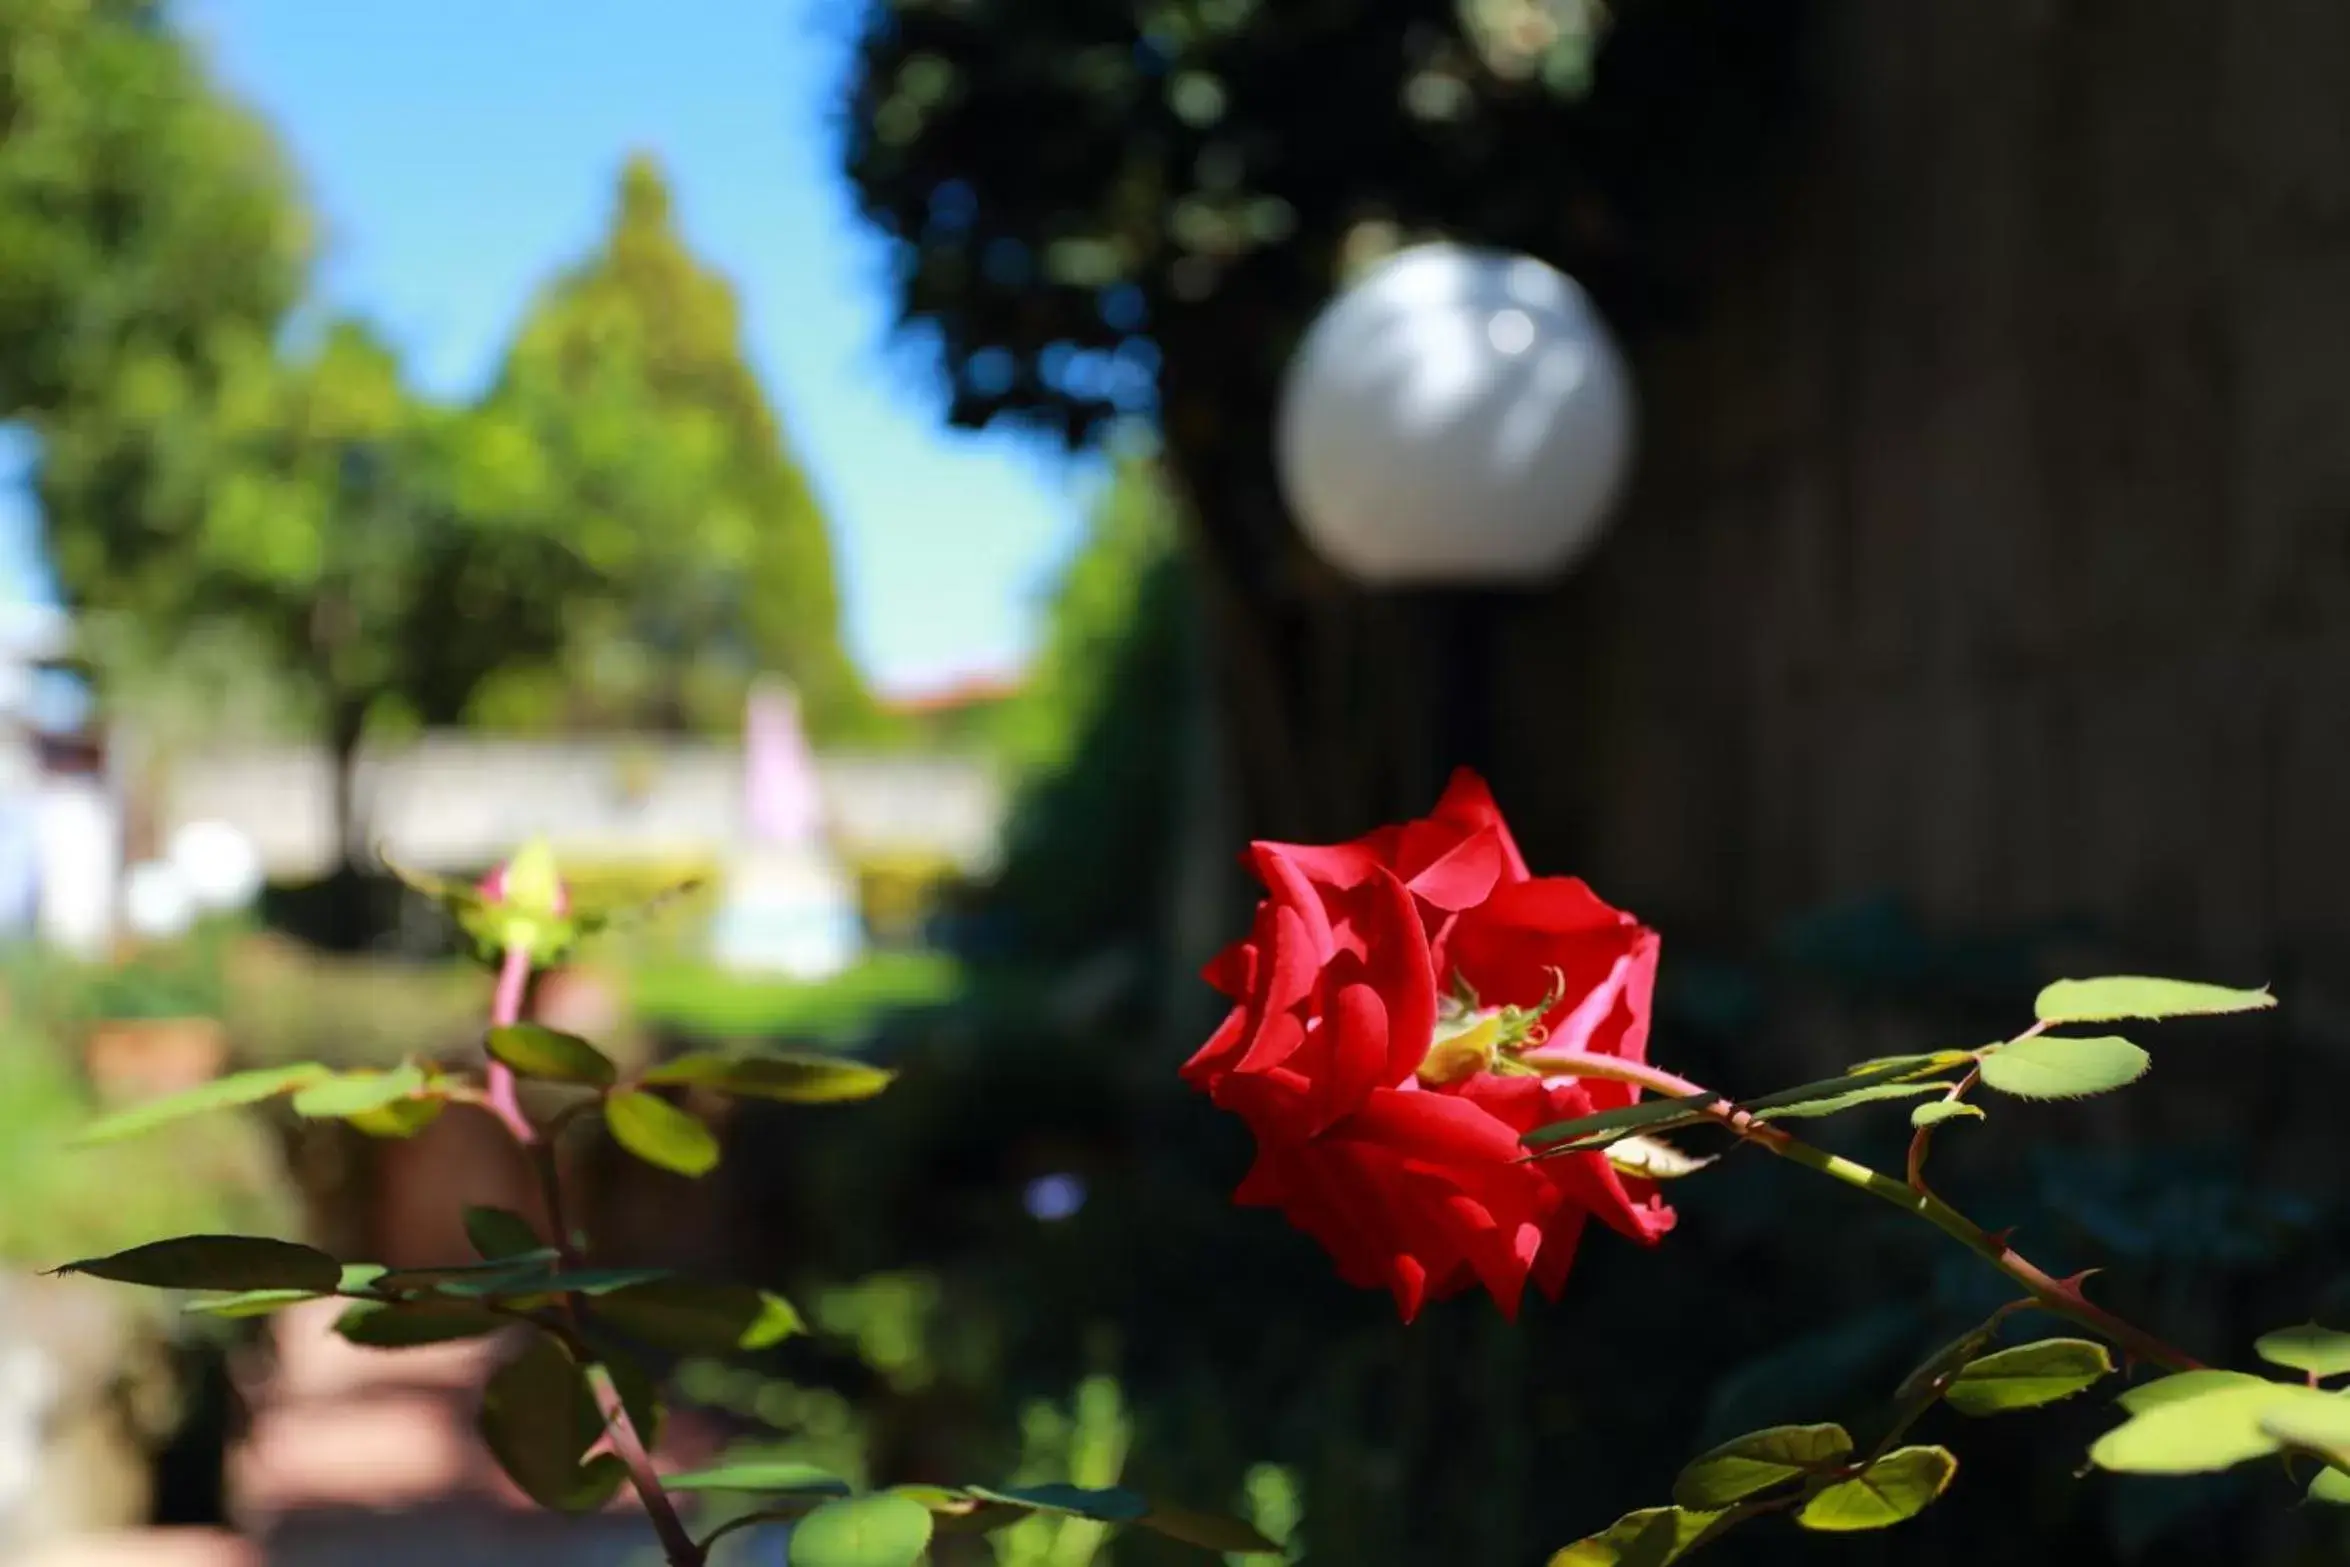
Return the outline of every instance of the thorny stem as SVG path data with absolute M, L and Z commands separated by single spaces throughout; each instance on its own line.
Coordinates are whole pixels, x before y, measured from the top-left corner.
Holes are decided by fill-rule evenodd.
M 1906 1159 L 1906 1175 L 1909 1188 L 1922 1195 L 1932 1195 L 1924 1177 L 1924 1168 L 1931 1145 L 1934 1127 L 1930 1124 L 1918 1126 L 1913 1133 Z M 1945 1093 L 1943 1102 L 1960 1103 L 1979 1079 L 1979 1067 L 1970 1070 Z
M 2060 1280 L 2027 1260 L 2000 1236 L 1987 1231 L 1928 1190 L 1920 1190 L 1859 1163 L 1818 1148 L 1742 1110 L 1726 1098 L 1717 1097 L 1703 1112 L 1738 1136 L 1784 1158 L 1848 1184 L 1928 1222 L 2001 1271 L 2041 1307 L 2102 1336 L 2133 1357 L 2176 1371 L 2204 1369 L 2200 1362 L 2148 1332 L 2088 1301 L 2080 1286 L 2085 1275 Z M 1520 1059 L 1550 1075 L 1604 1078 L 1631 1083 L 1668 1097 L 1689 1098 L 1713 1091 L 1662 1069 L 1605 1055 L 1559 1049 L 1530 1051 Z
M 672 1567 L 705 1567 L 706 1549 L 696 1544 L 661 1482 L 650 1456 L 608 1372 L 594 1361 L 592 1351 L 575 1332 L 564 1335 L 574 1354 L 589 1371 L 590 1384 L 604 1413 L 611 1450 L 623 1466 Z M 541 1186 L 548 1223 L 565 1266 L 579 1263 L 578 1250 L 565 1216 L 556 1151 L 551 1138 L 542 1138 L 521 1108 L 514 1072 L 501 1061 L 489 1059 L 487 1105 L 530 1159 Z M 529 947 L 512 943 L 505 949 L 493 998 L 492 1027 L 518 1023 L 533 968 Z M 576 1324 L 572 1298 L 565 1296 L 564 1311 Z

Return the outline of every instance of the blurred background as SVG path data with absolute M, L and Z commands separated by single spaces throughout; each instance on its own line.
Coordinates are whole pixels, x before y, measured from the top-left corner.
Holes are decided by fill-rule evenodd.
M 1240 1513 L 1328 1567 L 1520 1567 L 1666 1491 L 1682 1457 L 1752 1423 L 1863 1416 L 1919 1356 L 1999 1303 L 1997 1277 L 1792 1172 L 1747 1166 L 1682 1189 L 1680 1230 L 1654 1254 L 1592 1241 L 1566 1299 L 1511 1326 L 1471 1298 L 1402 1328 L 1273 1215 L 1229 1207 L 1246 1140 L 1172 1075 L 1219 1011 L 1195 973 L 1246 921 L 1245 840 L 1341 838 L 1426 807 L 1456 762 L 1484 769 L 1537 869 L 1574 872 L 1666 933 L 1655 1057 L 1734 1092 L 1771 1088 L 1861 1056 L 2005 1036 L 2048 977 L 2119 968 L 2277 987 L 2274 1015 L 2166 1030 L 2153 1081 L 2112 1105 L 2041 1107 L 1944 1139 L 1950 1193 L 2202 1357 L 2242 1363 L 2257 1331 L 2350 1311 L 2339 1114 L 2350 1022 L 2350 9 L 2326 0 L 869 0 L 0 1 L 0 925 L 0 1559 L 56 1566 L 647 1561 L 635 1519 L 541 1520 L 504 1490 L 468 1432 L 478 1356 L 347 1351 L 313 1318 L 201 1328 L 156 1304 L 38 1270 L 175 1232 L 254 1228 L 393 1263 L 447 1260 L 460 1206 L 516 1189 L 495 1135 L 459 1112 L 408 1143 L 247 1113 L 95 1153 L 60 1147 L 97 1110 L 247 1066 L 462 1053 L 487 987 L 376 857 L 467 875 L 537 833 L 587 888 L 705 888 L 543 987 L 539 1014 L 641 1059 L 700 1044 L 856 1050 L 906 1073 L 872 1105 L 739 1111 L 719 1174 L 693 1185 L 583 1146 L 587 1210 L 612 1256 L 697 1265 L 788 1290 L 812 1327 L 750 1366 L 674 1365 L 671 1458 L 765 1452 L 871 1480 L 1114 1480 Z M 2168 1484 L 2075 1474 L 2104 1414 L 2089 1400 L 1948 1437 L 1967 1464 L 1949 1501 L 1882 1538 L 1734 1537 L 1723 1562 L 2293 1564 L 2341 1560 L 2343 1527 L 2268 1473 Z M 1393 397 L 1286 376 L 1330 301 L 1430 240 L 1536 261 L 1542 296 L 1402 298 L 1469 346 L 1372 332 Z M 1041 1520 L 960 1550 L 1003 1567 L 1157 1567 L 1178 1548 Z M 1533 395 L 1508 366 L 1537 345 L 1582 366 L 1518 456 L 1480 438 Z M 1523 451 L 1622 479 L 1548 503 Z M 1892 1129 L 1839 1128 L 1858 1155 L 1898 1157 Z M 1443 363 L 1454 401 L 1395 423 Z

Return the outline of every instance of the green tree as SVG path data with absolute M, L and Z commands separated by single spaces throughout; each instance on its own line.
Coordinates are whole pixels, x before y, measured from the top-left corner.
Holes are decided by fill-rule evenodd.
M 677 230 L 665 181 L 651 159 L 639 155 L 624 168 L 610 232 L 595 253 L 547 287 L 529 311 L 486 406 L 530 436 L 549 465 L 547 500 L 586 563 L 613 591 L 575 606 L 572 635 L 559 671 L 502 682 L 488 701 L 504 717 L 714 727 L 733 722 L 750 679 L 779 671 L 798 685 L 812 729 L 829 737 L 871 728 L 874 706 L 840 639 L 836 584 L 824 516 L 742 351 L 739 312 L 732 289 L 694 256 Z
M 161 0 L 0 0 L 0 275 L 0 419 L 27 420 L 38 432 L 52 417 L 122 378 L 162 375 L 155 363 L 192 363 L 225 333 L 274 330 L 304 286 L 311 233 L 289 169 L 266 127 L 216 87 L 183 39 L 167 26 Z
M 228 626 L 262 652 L 299 694 L 334 756 L 339 846 L 348 864 L 363 861 L 369 835 L 350 791 L 355 754 L 371 723 L 392 719 L 447 723 L 465 717 L 483 684 L 514 667 L 543 668 L 564 641 L 563 605 L 600 584 L 540 521 L 543 487 L 535 454 L 491 418 L 422 405 L 405 390 L 394 354 L 361 325 L 337 322 L 311 348 L 285 355 L 257 334 L 238 333 L 195 361 L 149 360 L 44 423 L 41 482 L 58 569 L 74 601 L 101 611 L 127 655 L 115 673 L 133 673 L 137 655 Z
M 1732 196 L 1754 189 L 1801 74 L 1791 64 L 1807 37 L 1798 0 L 1147 0 L 1091 5 L 869 0 L 859 71 L 848 95 L 846 166 L 871 220 L 890 238 L 901 319 L 938 350 L 956 424 L 1018 419 L 1086 445 L 1138 410 L 1159 420 L 1213 634 L 1220 700 L 1253 831 L 1313 838 L 1363 816 L 1364 801 L 1346 795 L 1391 749 L 1392 693 L 1342 701 L 1318 681 L 1393 635 L 1395 617 L 1336 579 L 1303 549 L 1278 499 L 1270 443 L 1277 383 L 1293 344 L 1350 267 L 1403 240 L 1442 234 L 1535 253 L 1572 270 L 1634 334 L 1687 309 L 1703 280 L 1711 237 Z

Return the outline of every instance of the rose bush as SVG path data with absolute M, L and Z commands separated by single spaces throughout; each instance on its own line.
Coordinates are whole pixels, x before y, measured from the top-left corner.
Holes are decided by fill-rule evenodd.
M 1555 1299 L 1589 1218 L 1652 1245 L 1674 1222 L 1650 1181 L 1622 1172 L 1602 1150 L 1528 1162 L 1519 1138 L 1537 1126 L 1630 1104 L 1640 1090 L 1620 1081 L 1542 1076 L 1518 1057 L 1541 1046 L 1644 1060 L 1659 939 L 1575 878 L 1533 877 L 1482 779 L 1458 772 L 1430 816 L 1336 845 L 1253 844 L 1246 860 L 1266 889 L 1248 936 L 1215 959 L 1205 977 L 1235 1002 L 1224 1023 L 1183 1069 L 1186 1080 L 1249 1124 L 1258 1156 L 1235 1197 L 1243 1204 L 1275 1207 L 1325 1247 L 1350 1283 L 1389 1290 L 1407 1322 L 1429 1301 L 1481 1285 L 1513 1316 L 1529 1278 Z

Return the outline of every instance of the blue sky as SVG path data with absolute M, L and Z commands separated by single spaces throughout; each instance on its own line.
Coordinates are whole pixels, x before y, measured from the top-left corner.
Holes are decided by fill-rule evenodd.
M 402 343 L 423 386 L 462 395 L 486 378 L 534 287 L 601 233 L 621 159 L 643 146 L 666 164 L 688 240 L 737 285 L 752 355 L 832 516 L 853 652 L 884 688 L 917 689 L 1014 664 L 1028 648 L 1038 595 L 1073 541 L 1090 473 L 1023 437 L 945 432 L 926 366 L 889 346 L 880 247 L 860 226 L 837 164 L 830 114 L 860 8 L 853 0 L 304 0 L 183 0 L 181 15 L 231 87 L 273 119 L 302 171 L 325 227 L 324 295 L 333 305 L 365 313 Z M 21 539 L 0 556 L 23 571 Z

